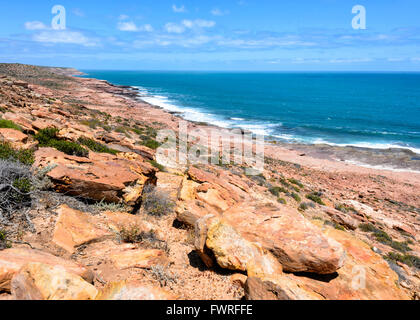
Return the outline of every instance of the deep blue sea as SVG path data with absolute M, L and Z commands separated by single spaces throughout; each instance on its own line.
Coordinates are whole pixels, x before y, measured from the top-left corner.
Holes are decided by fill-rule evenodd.
M 265 134 L 286 142 L 309 143 L 313 144 L 350 145 L 377 148 L 404 147 L 420 153 L 420 73 L 241 73 L 207 72 L 153 72 L 121 71 L 85 71 L 89 77 L 107 80 L 115 84 L 138 87 L 145 101 L 172 111 L 182 112 L 185 119 L 206 122 L 225 127 L 239 127 L 250 130 L 258 134 Z

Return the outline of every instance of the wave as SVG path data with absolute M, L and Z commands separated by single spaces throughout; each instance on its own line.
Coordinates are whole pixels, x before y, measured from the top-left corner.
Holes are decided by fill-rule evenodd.
M 415 170 L 402 168 L 396 168 L 388 166 L 380 165 L 370 165 L 362 162 L 351 160 L 346 160 L 343 162 L 350 164 L 362 167 L 373 169 L 381 170 L 385 170 L 397 172 L 403 172 L 420 173 L 420 171 L 419 170 Z
M 388 149 L 405 149 L 420 155 L 420 148 L 390 143 L 357 142 L 349 143 L 339 143 L 333 142 L 320 138 L 315 138 L 308 136 L 280 133 L 278 129 L 283 125 L 279 121 L 278 123 L 263 121 L 251 120 L 238 117 L 232 117 L 228 118 L 214 114 L 202 109 L 190 107 L 181 106 L 166 96 L 159 94 L 152 94 L 147 88 L 136 86 L 139 91 L 139 99 L 151 104 L 172 112 L 180 113 L 184 119 L 190 121 L 206 123 L 227 129 L 238 128 L 252 132 L 254 134 L 263 136 L 288 143 L 318 144 L 324 144 L 332 146 L 345 147 L 354 147 L 385 150 Z M 390 134 L 399 134 L 384 131 L 382 132 L 378 131 L 375 133 Z

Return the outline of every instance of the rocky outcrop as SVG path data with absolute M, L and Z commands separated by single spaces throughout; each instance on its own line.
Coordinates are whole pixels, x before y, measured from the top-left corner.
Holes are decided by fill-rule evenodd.
M 282 265 L 285 271 L 294 272 L 311 272 L 321 274 L 327 274 L 335 272 L 344 265 L 345 257 L 345 251 L 339 243 L 323 234 L 297 211 L 285 207 L 281 207 L 273 204 L 255 203 L 243 203 L 224 212 L 223 217 L 243 238 L 254 243 L 258 243 L 266 250 L 272 253 Z
M 85 281 L 80 277 L 72 273 L 67 272 L 64 268 L 56 266 L 54 267 L 40 263 L 30 263 L 23 266 L 21 270 L 13 277 L 11 285 L 12 294 L 16 300 L 93 300 L 98 293 L 97 289 L 92 285 Z
M 108 154 L 90 152 L 88 158 L 67 155 L 61 152 L 51 148 L 40 148 L 35 154 L 35 167 L 47 167 L 52 168 L 47 174 L 54 184 L 57 191 L 72 195 L 78 196 L 99 201 L 103 200 L 109 202 L 119 202 L 123 200 L 129 205 L 134 205 L 140 199 L 144 185 L 154 181 L 155 169 L 147 162 L 137 155 L 120 155 L 116 156 Z
M 72 254 L 76 249 L 79 246 L 97 241 L 103 240 L 104 238 L 112 236 L 112 233 L 102 228 L 98 228 L 98 220 L 94 221 L 88 214 L 72 209 L 66 205 L 62 205 L 57 209 L 58 217 L 55 227 L 52 242 Z
M 175 298 L 173 295 L 160 288 L 143 285 L 132 282 L 133 283 L 127 283 L 124 281 L 119 282 L 115 282 L 108 285 L 97 295 L 96 300 L 174 300 Z
M 29 139 L 28 135 L 25 134 L 20 131 L 13 129 L 4 128 L 0 128 L 0 142 L 3 142 L 10 143 L 13 148 L 16 149 L 33 149 L 37 146 L 37 142 L 31 141 Z
M 88 282 L 92 282 L 93 278 L 93 273 L 88 269 L 70 260 L 67 260 L 53 255 L 43 251 L 33 249 L 21 248 L 13 248 L 0 251 L 0 290 L 10 291 L 10 282 L 14 275 L 25 265 L 29 263 L 40 263 L 52 266 L 58 266 L 70 273 L 72 273 L 82 277 Z

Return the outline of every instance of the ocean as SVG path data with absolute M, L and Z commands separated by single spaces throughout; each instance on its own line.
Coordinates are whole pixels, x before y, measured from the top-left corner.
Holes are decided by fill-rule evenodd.
M 100 71 L 82 70 L 90 77 L 106 80 L 117 85 L 127 85 L 139 88 L 141 99 L 173 112 L 180 112 L 185 119 L 200 122 L 205 122 L 228 128 L 243 128 L 258 134 L 265 134 L 267 138 L 289 143 L 324 144 L 335 146 L 356 146 L 375 149 L 404 148 L 420 154 L 420 73 L 271 73 L 195 72 L 149 72 L 127 71 Z

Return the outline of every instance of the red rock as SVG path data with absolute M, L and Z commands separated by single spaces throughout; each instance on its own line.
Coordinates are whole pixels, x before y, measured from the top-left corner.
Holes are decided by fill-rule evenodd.
M 69 272 L 83 277 L 86 281 L 91 282 L 93 279 L 93 273 L 88 269 L 70 260 L 66 260 L 43 251 L 33 249 L 21 248 L 13 248 L 0 251 L 0 291 L 3 290 L 10 291 L 10 282 L 13 276 L 26 264 L 32 262 L 37 262 L 53 266 L 60 266 Z
M 285 271 L 296 272 L 303 271 L 324 274 L 333 273 L 343 266 L 345 259 L 345 252 L 342 246 L 334 240 L 325 236 L 296 210 L 292 210 L 284 206 L 280 207 L 276 205 L 272 204 L 244 203 L 230 209 L 223 214 L 223 218 L 238 231 L 241 236 L 249 241 L 260 244 L 275 256 L 282 265 Z

